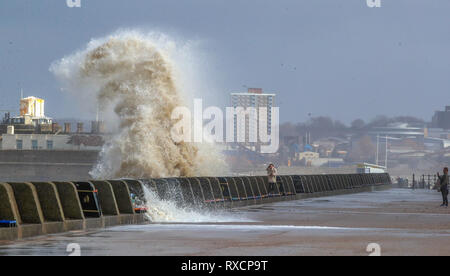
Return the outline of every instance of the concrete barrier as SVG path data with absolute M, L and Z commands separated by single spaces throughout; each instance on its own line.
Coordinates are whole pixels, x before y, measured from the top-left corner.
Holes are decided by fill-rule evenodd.
M 22 222 L 15 198 L 13 189 L 12 188 L 9 184 L 5 183 L 0 183 L 0 220 L 11 220 L 15 221 L 19 224 L 23 223 Z
M 303 175 L 305 176 L 301 176 L 304 181 L 304 183 L 306 187 L 307 193 L 313 193 L 317 191 L 314 189 L 314 185 L 313 185 L 311 176 L 307 175 Z
M 289 195 L 295 195 L 296 193 L 295 188 L 293 182 L 293 180 L 291 176 L 285 176 L 285 180 L 286 186 L 289 192 Z
M 109 182 L 105 181 L 91 181 L 95 186 L 98 191 L 98 197 L 101 208 L 104 215 L 111 216 L 116 216 L 120 214 L 112 186 Z
M 291 176 L 296 194 L 303 194 L 305 193 L 304 186 L 303 188 L 301 177 L 297 175 L 292 175 L 294 176 Z
M 12 187 L 17 204 L 21 219 L 23 224 L 41 224 L 44 222 L 44 218 L 43 214 L 38 197 L 35 187 L 30 183 L 8 183 Z
M 48 182 L 32 182 L 31 184 L 35 186 L 39 200 L 42 209 L 44 220 L 47 222 L 63 222 L 65 219 L 63 210 L 57 189 L 55 184 Z
M 231 202 L 232 200 L 232 198 L 230 188 L 228 183 L 225 177 L 218 177 L 217 179 L 219 183 L 219 185 L 221 189 L 223 198 L 225 202 Z
M 351 177 L 350 177 L 346 179 L 340 177 L 340 175 L 335 175 L 335 179 L 338 184 L 338 188 L 341 190 L 349 189 L 351 186 Z
M 247 190 L 245 186 L 242 178 L 240 177 L 234 177 L 233 179 L 235 182 L 240 196 L 241 200 L 248 200 L 252 197 L 251 196 Z
M 185 205 L 190 206 L 194 206 L 195 204 L 195 197 L 190 183 L 188 179 L 184 178 L 180 178 L 177 180 L 179 180 L 181 192 L 183 194 L 184 202 L 185 200 Z
M 208 179 L 208 178 L 203 177 L 199 177 L 197 178 L 200 183 L 202 190 L 203 190 L 204 200 L 205 203 L 211 203 L 215 202 L 215 200 L 211 185 Z
M 77 189 L 77 191 L 83 211 L 85 218 L 98 218 L 102 217 L 102 211 L 98 196 L 98 191 L 93 183 L 86 181 L 78 181 L 74 183 Z
M 257 182 L 257 178 L 254 176 L 250 176 L 252 177 L 248 177 L 249 181 L 250 181 L 250 185 L 254 194 L 254 197 L 257 199 L 262 199 L 261 193 Z
M 261 176 L 257 178 L 259 178 L 260 185 L 260 190 L 265 192 L 264 193 L 265 197 L 269 198 L 269 188 L 268 177 L 266 176 L 263 177 Z
M 17 220 L 17 227 L 8 229 L 0 229 L 0 240 L 13 240 L 37 235 L 74 230 L 84 230 L 123 224 L 142 223 L 145 218 L 145 214 L 136 214 L 131 199 L 131 192 L 141 197 L 145 201 L 143 186 L 153 191 L 163 199 L 174 200 L 178 206 L 194 206 L 216 208 L 235 207 L 272 202 L 276 201 L 371 191 L 390 187 L 391 181 L 389 174 L 353 174 L 349 175 L 302 175 L 278 176 L 274 194 L 268 196 L 268 178 L 263 176 L 178 178 L 135 180 L 131 179 L 83 182 L 60 182 L 0 183 L 0 219 Z M 86 218 L 86 211 L 92 195 L 98 195 L 97 205 L 99 217 L 93 218 Z M 90 200 L 85 202 L 88 195 Z
M 177 206 L 182 207 L 186 206 L 186 204 L 181 188 L 179 180 L 176 178 L 167 178 L 166 181 L 168 185 L 168 189 L 167 191 L 169 195 L 168 198 L 176 203 Z
M 266 187 L 264 183 L 264 178 L 266 178 L 268 177 L 256 176 L 257 184 L 262 198 L 267 198 L 268 196 L 268 192 Z
M 340 190 L 337 186 L 335 182 L 334 183 L 332 175 L 326 175 L 326 180 L 332 191 Z
M 335 190 L 331 184 L 329 180 L 327 175 L 322 175 L 320 176 L 322 180 L 322 182 L 323 182 L 326 189 L 326 191 L 330 192 L 334 190 Z
M 319 186 L 320 186 L 320 191 L 323 192 L 327 192 L 328 190 L 325 183 L 322 175 L 316 175 L 315 177 Z
M 133 193 L 140 198 L 143 199 L 145 198 L 144 190 L 143 189 L 143 185 L 147 186 L 151 186 L 150 187 L 155 184 L 153 180 L 152 179 L 144 180 L 125 179 L 121 180 L 128 186 L 130 193 Z
M 325 191 L 324 187 L 320 181 L 320 179 L 318 175 L 314 175 L 313 174 L 312 179 L 315 184 L 317 191 L 317 192 L 322 193 Z
M 319 187 L 314 175 L 309 175 L 311 176 L 306 176 L 306 177 L 309 181 L 311 187 L 312 193 L 316 193 L 320 192 L 320 187 Z
M 209 180 L 212 190 L 215 201 L 215 203 L 219 206 L 225 205 L 224 204 L 225 201 L 222 188 L 220 183 L 218 179 L 214 177 L 208 177 L 207 179 Z M 224 187 L 224 191 L 226 187 Z M 228 185 L 226 184 L 225 184 L 226 186 Z
M 239 194 L 237 186 L 234 179 L 230 177 L 226 177 L 224 178 L 228 184 L 228 186 L 230 190 L 232 201 L 237 201 L 241 200 L 240 194 Z
M 251 186 L 250 179 L 247 177 L 239 177 L 242 179 L 243 183 L 244 186 L 246 191 L 248 201 L 249 200 L 254 200 L 256 197 L 254 192 Z
M 187 178 L 191 186 L 193 192 L 196 205 L 200 206 L 204 204 L 205 202 L 205 198 L 203 190 L 201 185 L 199 179 L 195 178 Z
M 169 187 L 166 179 L 152 179 L 153 181 L 156 185 L 157 192 L 159 197 L 164 200 L 168 200 L 169 199 L 168 192 Z
M 284 176 L 281 175 L 277 177 L 277 181 L 279 192 L 282 196 L 286 196 L 288 191 L 287 192 L 287 188 L 285 184 L 285 180 Z
M 306 194 L 310 193 L 310 189 L 309 189 L 307 181 L 305 177 L 305 176 L 302 175 L 297 177 L 299 177 L 300 184 L 298 185 L 301 185 L 303 190 L 303 193 Z M 301 193 L 302 192 L 298 192 L 301 190 L 297 190 L 297 194 Z
M 75 185 L 71 182 L 52 182 L 56 186 L 60 200 L 63 211 L 64 216 L 66 220 L 84 220 L 85 218 L 82 209 L 81 205 Z
M 119 180 L 108 180 L 108 183 L 110 183 L 114 192 L 114 194 L 119 212 L 121 214 L 135 214 L 131 199 L 130 192 L 128 185 L 123 181 Z

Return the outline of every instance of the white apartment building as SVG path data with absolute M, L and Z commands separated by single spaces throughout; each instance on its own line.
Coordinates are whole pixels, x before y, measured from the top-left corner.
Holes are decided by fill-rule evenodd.
M 259 115 L 258 111 L 260 107 L 267 107 L 267 131 L 269 135 L 271 134 L 272 114 L 271 108 L 275 106 L 275 100 L 276 94 L 268 93 L 263 93 L 262 88 L 248 88 L 248 91 L 244 93 L 231 93 L 231 104 L 233 108 L 240 107 L 246 108 L 251 107 L 256 108 L 258 120 L 259 123 Z M 245 120 L 245 124 L 238 124 L 237 114 L 235 115 L 234 122 L 234 131 L 235 141 L 245 140 L 245 144 L 250 141 L 249 137 L 253 136 L 254 137 L 258 137 L 260 127 L 258 123 L 256 129 L 249 129 L 249 118 L 247 115 Z M 240 137 L 238 137 L 238 133 L 240 133 Z M 242 135 L 246 135 L 243 138 Z

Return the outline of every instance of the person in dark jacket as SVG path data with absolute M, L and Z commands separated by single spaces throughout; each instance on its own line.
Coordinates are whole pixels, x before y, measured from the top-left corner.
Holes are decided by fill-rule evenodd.
M 448 169 L 446 166 L 443 171 L 444 175 L 440 176 L 438 172 L 437 175 L 440 181 L 440 188 L 442 195 L 443 199 L 443 203 L 441 206 L 441 207 L 443 206 L 448 207 L 448 193 L 449 193 L 448 189 L 449 179 L 448 173 Z

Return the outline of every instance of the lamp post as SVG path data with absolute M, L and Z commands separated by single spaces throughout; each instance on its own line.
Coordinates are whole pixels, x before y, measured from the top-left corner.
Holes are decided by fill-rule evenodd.
M 385 167 L 387 171 L 388 165 L 387 167 L 388 157 L 388 136 L 386 136 L 386 145 L 385 150 L 386 148 L 385 157 Z

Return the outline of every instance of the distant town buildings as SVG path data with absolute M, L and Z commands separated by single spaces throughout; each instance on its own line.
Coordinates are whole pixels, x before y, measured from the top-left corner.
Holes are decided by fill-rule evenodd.
M 103 144 L 103 138 L 105 131 L 104 123 L 97 121 L 92 122 L 90 134 L 84 131 L 84 124 L 80 122 L 77 123 L 76 133 L 71 133 L 71 123 L 64 123 L 64 129 L 51 118 L 45 116 L 45 100 L 35 97 L 28 97 L 20 99 L 20 116 L 12 117 L 10 113 L 6 113 L 2 121 L 0 121 L 0 150 L 100 150 Z
M 445 109 L 445 111 L 436 111 L 432 119 L 432 127 L 435 128 L 439 128 L 447 130 L 450 130 L 450 106 L 446 106 Z
M 415 137 L 413 138 L 423 139 L 425 135 L 425 126 L 419 127 L 415 126 L 411 126 L 406 123 L 399 123 L 395 124 L 392 124 L 388 126 L 384 127 L 375 127 L 369 130 L 368 134 L 375 137 L 376 136 L 384 137 L 386 136 L 394 138 L 408 138 Z

